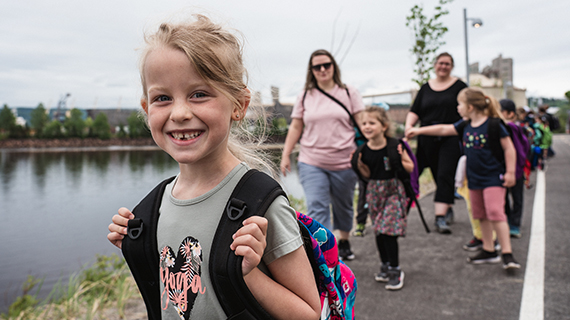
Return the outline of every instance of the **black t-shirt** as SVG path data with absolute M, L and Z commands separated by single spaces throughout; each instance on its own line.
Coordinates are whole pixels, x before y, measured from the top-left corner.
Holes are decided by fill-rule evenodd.
M 377 150 L 373 150 L 368 147 L 368 145 L 364 145 L 362 152 L 362 162 L 368 166 L 370 170 L 370 180 L 385 180 L 394 178 L 395 174 L 391 167 L 391 165 L 388 156 L 387 146 L 381 149 Z
M 412 106 L 410 111 L 418 115 L 421 122 L 421 126 L 436 124 L 452 124 L 461 119 L 461 118 L 457 111 L 457 96 L 460 91 L 467 86 L 465 83 L 458 79 L 452 86 L 442 91 L 434 91 L 427 83 L 422 86 Z

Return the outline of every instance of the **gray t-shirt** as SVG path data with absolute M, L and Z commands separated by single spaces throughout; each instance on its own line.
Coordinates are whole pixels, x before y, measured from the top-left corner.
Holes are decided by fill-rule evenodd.
M 210 255 L 213 238 L 222 212 L 230 196 L 240 179 L 250 169 L 242 163 L 237 166 L 214 188 L 201 196 L 187 200 L 180 200 L 172 197 L 172 190 L 177 181 L 178 177 L 166 187 L 161 206 L 157 232 L 158 247 L 160 256 L 161 305 L 163 319 L 223 319 L 227 318 L 217 299 L 210 280 L 208 262 Z M 267 244 L 262 261 L 259 266 L 260 270 L 269 275 L 266 265 L 302 246 L 302 241 L 294 210 L 290 207 L 287 198 L 280 196 L 271 205 L 265 215 L 268 221 Z

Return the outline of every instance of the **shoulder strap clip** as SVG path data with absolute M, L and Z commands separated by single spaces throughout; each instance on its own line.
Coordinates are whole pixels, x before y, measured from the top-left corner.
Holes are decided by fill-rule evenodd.
M 135 240 L 142 234 L 143 228 L 144 225 L 142 220 L 138 218 L 136 218 L 128 221 L 128 226 L 127 231 L 128 229 L 128 235 L 130 239 Z
M 239 219 L 244 213 L 247 208 L 247 206 L 245 202 L 241 200 L 234 198 L 232 198 L 228 203 L 228 204 L 226 208 L 226 213 L 229 219 L 233 221 L 235 221 Z

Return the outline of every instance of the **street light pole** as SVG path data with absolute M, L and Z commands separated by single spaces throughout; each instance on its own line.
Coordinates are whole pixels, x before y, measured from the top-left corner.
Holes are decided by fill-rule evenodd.
M 466 68 L 466 83 L 469 87 L 469 78 L 470 70 L 468 54 L 468 38 L 467 27 L 467 23 L 469 20 L 473 21 L 473 27 L 478 28 L 483 25 L 481 19 L 475 18 L 467 18 L 466 8 L 464 8 L 464 28 L 465 46 Z
M 466 8 L 464 8 L 464 28 L 465 48 L 466 68 L 466 83 L 468 87 L 469 85 L 469 79 L 470 69 L 469 65 L 468 48 L 468 42 L 467 23 L 467 17 Z

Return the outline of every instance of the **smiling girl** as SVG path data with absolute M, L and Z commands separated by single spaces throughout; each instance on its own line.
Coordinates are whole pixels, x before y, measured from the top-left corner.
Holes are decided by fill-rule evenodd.
M 146 46 L 142 53 L 140 70 L 143 90 L 141 105 L 148 118 L 148 123 L 155 143 L 179 163 L 180 172 L 173 181 L 166 185 L 160 206 L 157 226 L 145 226 L 146 230 L 156 230 L 152 261 L 141 262 L 150 264 L 157 260 L 157 265 L 150 266 L 156 272 L 150 281 L 136 281 L 144 297 L 150 319 L 227 319 L 226 315 L 214 291 L 209 272 L 209 261 L 214 235 L 223 209 L 240 178 L 251 168 L 265 164 L 253 152 L 239 147 L 234 131 L 241 123 L 249 106 L 250 94 L 244 81 L 245 71 L 242 61 L 240 41 L 233 35 L 203 16 L 197 15 L 194 22 L 161 24 L 157 32 L 146 38 Z M 255 216 L 245 220 L 242 227 L 234 234 L 231 249 L 239 256 L 243 256 L 242 271 L 245 282 L 253 295 L 265 310 L 274 318 L 319 319 L 320 302 L 311 267 L 304 250 L 295 213 L 284 196 L 279 196 L 270 206 L 264 218 Z M 128 221 L 136 217 L 129 209 L 121 208 L 109 228 L 108 239 L 120 249 L 127 230 Z M 129 264 L 130 269 L 137 268 L 139 264 Z M 153 300 L 147 297 L 162 297 Z
M 368 180 L 366 188 L 366 199 L 376 238 L 376 243 L 381 262 L 380 272 L 375 274 L 375 280 L 379 282 L 387 282 L 385 288 L 389 290 L 397 290 L 402 288 L 404 283 L 404 273 L 399 266 L 399 259 L 398 236 L 405 236 L 407 225 L 407 208 L 408 200 L 403 183 L 396 175 L 397 168 L 400 164 L 394 163 L 399 159 L 393 159 L 389 156 L 400 154 L 401 167 L 410 174 L 414 168 L 414 164 L 406 151 L 398 141 L 390 137 L 390 123 L 386 110 L 376 107 L 367 107 L 362 115 L 361 126 L 364 135 L 368 140 L 361 152 L 353 157 L 358 157 L 357 170 L 363 178 Z M 392 148 L 397 150 L 388 150 Z

